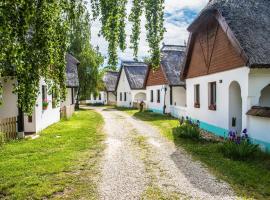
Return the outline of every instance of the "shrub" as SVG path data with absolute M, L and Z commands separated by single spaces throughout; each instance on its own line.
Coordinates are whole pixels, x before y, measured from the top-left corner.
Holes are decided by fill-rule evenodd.
M 225 157 L 236 160 L 245 160 L 249 158 L 254 155 L 254 153 L 258 151 L 259 150 L 258 145 L 254 144 L 251 143 L 248 136 L 247 131 L 245 128 L 240 136 L 234 131 L 230 131 L 229 134 L 228 139 L 220 146 L 220 150 Z
M 6 134 L 2 132 L 0 132 L 0 146 L 2 146 L 6 141 Z
M 188 117 L 185 121 L 181 121 L 180 124 L 181 125 L 176 128 L 176 135 L 183 138 L 198 139 L 202 138 L 201 137 L 200 128 L 198 123 L 191 122 L 193 121 L 188 119 Z

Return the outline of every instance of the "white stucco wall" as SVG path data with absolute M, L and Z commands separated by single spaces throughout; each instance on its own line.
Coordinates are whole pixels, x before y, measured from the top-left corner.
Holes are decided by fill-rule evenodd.
M 250 68 L 246 67 L 239 68 L 223 72 L 192 78 L 186 80 L 187 94 L 187 115 L 193 118 L 201 121 L 207 124 L 210 124 L 217 127 L 228 130 L 231 121 L 229 118 L 229 87 L 232 82 L 236 81 L 240 84 L 241 88 L 242 106 L 242 127 L 244 128 L 247 126 L 246 121 L 246 113 L 248 110 L 247 104 L 248 90 L 248 80 Z M 208 99 L 208 86 L 209 82 L 214 82 L 214 80 L 217 84 L 217 96 L 216 103 L 217 107 L 216 112 L 208 109 L 209 104 Z M 194 108 L 194 85 L 200 84 L 200 108 Z
M 16 80 L 9 78 L 8 78 L 6 83 L 3 79 L 2 77 L 1 81 L 3 85 L 2 104 L 0 107 L 0 118 L 18 117 L 17 97 L 17 95 L 13 93 L 12 94 L 13 88 L 13 84 L 17 83 L 16 82 Z
M 132 107 L 132 92 L 127 79 L 126 74 L 124 70 L 122 70 L 119 81 L 117 88 L 117 106 L 122 107 Z M 124 101 L 124 92 L 126 92 L 127 97 L 126 101 Z M 120 99 L 120 93 L 122 93 L 122 102 Z
M 95 101 L 94 96 L 92 93 L 91 96 L 87 101 L 86 99 L 86 103 L 93 104 L 97 104 L 101 103 L 102 104 L 106 104 L 107 102 L 107 96 L 106 92 L 102 91 L 100 91 L 99 94 L 101 95 L 101 99 L 99 99 L 99 95 L 96 96 L 96 100 Z
M 33 122 L 28 122 L 28 119 L 26 115 L 25 115 L 24 119 L 25 123 L 24 125 L 25 127 L 25 132 L 39 132 L 44 129 L 53 124 L 59 121 L 60 121 L 60 106 L 56 107 L 57 108 L 52 108 L 52 94 L 51 96 L 48 92 L 47 97 L 47 99 L 49 103 L 47 110 L 43 110 L 42 103 L 42 85 L 46 85 L 46 84 L 43 79 L 40 82 L 39 92 L 40 91 L 36 101 L 36 103 L 33 116 Z
M 265 106 L 269 107 L 270 105 L 270 104 L 266 104 L 269 99 L 270 92 L 269 88 L 270 80 L 270 69 L 252 69 L 249 76 L 249 88 L 248 105 L 248 109 L 252 107 L 253 106 Z M 268 147 L 268 151 L 270 151 L 270 136 L 269 132 L 270 128 L 270 118 L 257 117 L 253 116 L 247 116 L 248 131 L 251 137 L 257 141 L 254 142 L 257 142 L 262 145 L 262 148 Z M 262 95 L 262 91 L 264 92 Z M 263 104 L 262 102 L 263 99 Z
M 153 111 L 154 112 L 163 113 L 164 105 L 166 105 L 166 111 L 164 112 L 169 113 L 170 111 L 170 106 L 169 108 L 170 100 L 170 90 L 169 86 L 165 85 L 156 85 L 154 86 L 148 86 L 146 87 L 147 95 L 147 107 L 148 109 Z M 158 104 L 157 99 L 157 90 L 160 90 L 160 101 Z M 153 102 L 151 102 L 151 90 L 153 90 Z M 167 88 L 167 90 L 165 93 L 165 88 Z
M 179 106 L 184 107 L 186 106 L 186 89 L 183 87 L 178 86 L 176 87 L 172 87 L 172 101 L 173 99 L 172 103 L 174 103 L 171 105 L 175 106 Z
M 72 88 L 67 88 L 66 91 L 66 97 L 65 101 L 61 103 L 61 107 L 66 106 L 70 106 L 72 103 L 72 90 L 71 92 Z

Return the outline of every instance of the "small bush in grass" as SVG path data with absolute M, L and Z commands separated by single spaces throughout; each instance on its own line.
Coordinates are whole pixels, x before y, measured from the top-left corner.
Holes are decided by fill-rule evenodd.
M 6 141 L 6 134 L 2 132 L 0 132 L 0 146 L 2 146 Z
M 180 122 L 180 126 L 176 128 L 176 135 L 183 138 L 198 139 L 202 138 L 201 137 L 201 135 L 199 126 L 199 122 L 195 123 L 191 120 L 187 118 L 185 119 L 187 120 L 183 120 L 183 118 Z
M 249 158 L 255 154 L 259 149 L 258 145 L 254 144 L 251 143 L 248 136 L 247 131 L 245 128 L 240 136 L 234 131 L 230 131 L 229 134 L 228 139 L 220 146 L 220 150 L 226 158 L 227 157 L 236 160 L 245 160 Z

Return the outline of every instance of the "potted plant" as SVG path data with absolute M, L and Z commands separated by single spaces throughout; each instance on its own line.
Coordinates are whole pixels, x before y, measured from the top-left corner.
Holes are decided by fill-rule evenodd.
M 209 106 L 209 110 L 216 110 L 216 104 L 212 104 Z
M 42 103 L 43 110 L 47 110 L 49 103 L 47 99 L 44 99 Z
M 196 108 L 200 108 L 200 103 L 196 102 L 194 104 L 195 109 Z

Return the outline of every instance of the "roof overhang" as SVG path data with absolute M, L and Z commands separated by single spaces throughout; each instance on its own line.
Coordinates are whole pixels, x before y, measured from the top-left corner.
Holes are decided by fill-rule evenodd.
M 189 64 L 191 59 L 191 55 L 193 48 L 195 40 L 196 33 L 200 30 L 200 27 L 211 19 L 216 19 L 218 23 L 227 36 L 232 45 L 236 51 L 241 57 L 243 59 L 247 66 L 249 66 L 249 60 L 244 50 L 241 46 L 238 40 L 235 36 L 225 19 L 219 11 L 215 9 L 209 9 L 211 10 L 207 10 L 200 14 L 188 28 L 188 30 L 190 34 L 187 47 L 186 55 L 183 64 L 183 69 L 181 73 L 181 80 L 184 80 L 186 77 Z

